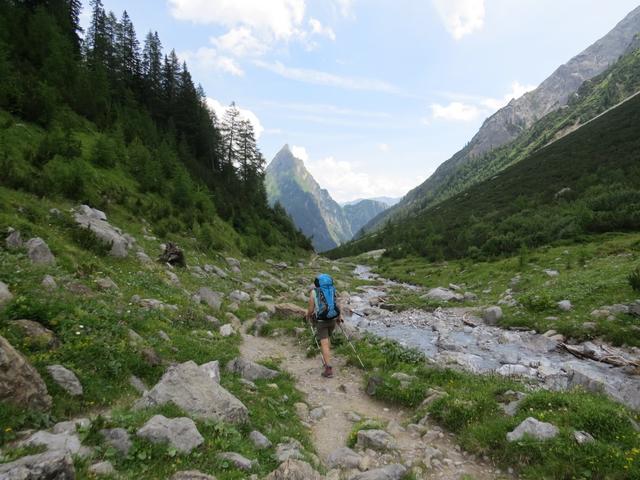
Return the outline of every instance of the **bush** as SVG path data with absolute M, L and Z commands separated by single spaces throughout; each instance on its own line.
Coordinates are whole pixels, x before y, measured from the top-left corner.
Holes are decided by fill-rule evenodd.
M 629 284 L 634 291 L 636 292 L 640 292 L 640 266 L 638 266 L 629 274 L 628 279 Z
M 89 186 L 93 180 L 93 170 L 84 160 L 67 158 L 57 155 L 45 165 L 41 179 L 41 190 L 43 194 L 57 193 L 74 200 L 81 200 L 86 196 Z
M 94 144 L 91 155 L 91 161 L 94 165 L 105 168 L 111 168 L 115 167 L 119 153 L 116 144 L 113 140 L 101 135 Z

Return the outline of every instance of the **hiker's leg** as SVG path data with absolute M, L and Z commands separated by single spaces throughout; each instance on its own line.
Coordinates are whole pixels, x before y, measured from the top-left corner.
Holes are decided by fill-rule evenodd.
M 325 365 L 330 365 L 330 341 L 328 337 L 324 338 L 323 337 L 320 341 L 322 357 L 323 357 Z

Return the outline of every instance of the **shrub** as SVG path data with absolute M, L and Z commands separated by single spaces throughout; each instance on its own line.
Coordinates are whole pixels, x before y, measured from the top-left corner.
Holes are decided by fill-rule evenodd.
M 636 292 L 640 292 L 640 266 L 638 266 L 629 274 L 628 279 L 629 284 L 634 291 Z
M 45 165 L 41 179 L 41 189 L 43 194 L 57 193 L 74 200 L 79 200 L 86 196 L 87 190 L 93 179 L 93 170 L 84 160 L 67 158 L 57 155 Z

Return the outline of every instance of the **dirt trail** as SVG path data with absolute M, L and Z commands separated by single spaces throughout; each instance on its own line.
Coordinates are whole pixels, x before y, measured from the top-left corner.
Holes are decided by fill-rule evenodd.
M 474 480 L 504 478 L 500 473 L 489 465 L 461 451 L 455 443 L 451 434 L 440 432 L 438 426 L 427 424 L 430 441 L 422 440 L 420 434 L 401 427 L 410 423 L 409 413 L 401 408 L 390 408 L 370 398 L 363 390 L 363 372 L 353 367 L 347 366 L 340 356 L 332 361 L 336 372 L 334 379 L 325 379 L 320 376 L 321 364 L 319 356 L 307 358 L 303 349 L 294 339 L 287 337 L 258 337 L 243 334 L 243 342 L 240 348 L 243 357 L 256 361 L 272 358 L 281 360 L 281 367 L 294 376 L 298 389 L 306 395 L 306 401 L 310 408 L 325 407 L 326 415 L 316 422 L 311 422 L 312 437 L 319 457 L 324 463 L 331 452 L 346 445 L 348 436 L 354 425 L 347 417 L 353 411 L 363 418 L 377 419 L 384 424 L 386 430 L 396 438 L 403 464 L 407 466 L 424 464 L 429 465 L 429 458 L 433 453 L 434 447 L 442 453 L 435 456 L 435 467 L 427 469 L 421 478 L 447 479 L 458 480 L 466 474 Z

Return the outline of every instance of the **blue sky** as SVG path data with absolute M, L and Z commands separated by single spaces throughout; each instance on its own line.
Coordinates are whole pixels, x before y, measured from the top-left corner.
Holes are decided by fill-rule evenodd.
M 384 195 L 400 196 L 420 183 L 473 136 L 484 119 L 509 100 L 536 86 L 557 67 L 601 37 L 639 3 L 634 0 L 385 0 L 103 0 L 106 8 L 119 14 L 126 8 L 141 39 L 148 30 L 157 30 L 166 49 L 174 48 L 187 61 L 196 82 L 202 83 L 213 108 L 219 110 L 235 100 L 259 131 L 259 145 L 269 161 L 286 142 L 301 156 L 317 180 L 339 201 Z

